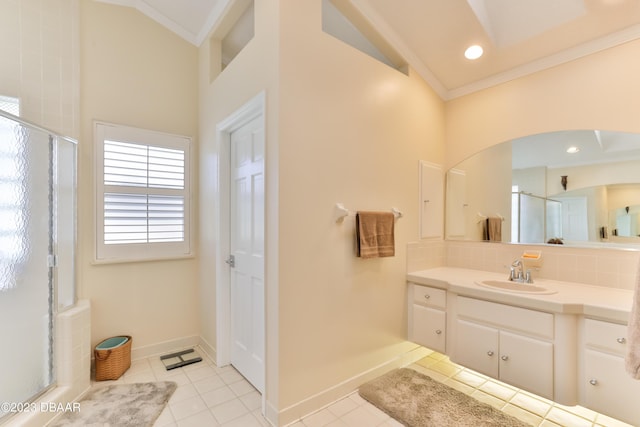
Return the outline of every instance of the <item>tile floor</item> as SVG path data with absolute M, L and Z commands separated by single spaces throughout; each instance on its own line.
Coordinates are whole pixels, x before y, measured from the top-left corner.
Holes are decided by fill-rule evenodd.
M 203 356 L 204 361 L 167 372 L 158 357 L 134 361 L 130 369 L 117 381 L 106 381 L 101 384 L 170 380 L 179 386 L 153 427 L 253 427 L 270 426 L 261 415 L 261 395 L 231 366 L 219 368 L 208 358 Z M 434 352 L 410 367 L 510 414 L 537 427 L 632 427 L 626 424 L 582 407 L 565 407 L 494 380 L 450 362 L 447 356 Z M 305 417 L 290 425 L 290 427 L 318 427 L 322 426 L 337 427 L 401 427 L 399 423 L 361 398 L 355 392 L 329 406 Z

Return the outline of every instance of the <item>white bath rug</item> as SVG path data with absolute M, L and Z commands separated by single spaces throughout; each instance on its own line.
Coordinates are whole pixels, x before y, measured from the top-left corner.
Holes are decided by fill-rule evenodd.
M 77 427 L 95 426 L 106 427 L 133 427 L 152 426 L 161 413 L 177 386 L 175 382 L 148 382 L 150 383 L 118 384 L 106 386 L 95 385 L 85 397 L 80 400 L 80 410 L 66 413 L 52 424 L 52 427 L 66 427 L 70 426 Z

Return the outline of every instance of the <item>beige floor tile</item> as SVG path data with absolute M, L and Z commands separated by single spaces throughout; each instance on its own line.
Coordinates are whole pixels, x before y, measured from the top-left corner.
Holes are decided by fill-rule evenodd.
M 451 377 L 455 375 L 463 369 L 457 365 L 450 363 L 452 362 L 442 361 L 430 366 L 429 369 L 436 371 L 447 377 Z
M 546 417 L 546 419 L 566 427 L 592 427 L 593 423 L 586 419 L 566 411 L 557 407 L 553 407 L 549 412 Z
M 502 409 L 506 403 L 502 400 L 483 392 L 479 390 L 475 390 L 470 396 L 474 398 L 479 401 L 490 405 L 497 409 Z
M 623 422 L 603 414 L 598 414 L 596 417 L 596 425 L 604 427 L 634 427 L 631 425 Z
M 476 389 L 465 384 L 452 378 L 448 378 L 444 383 L 446 385 L 467 395 L 471 395 Z
M 545 419 L 542 422 L 539 426 L 540 427 L 564 427 L 560 425 L 553 422 Z
M 470 371 L 466 369 L 464 369 L 458 373 L 452 378 L 473 388 L 477 388 L 481 385 L 487 381 L 487 378 L 474 372 Z
M 446 381 L 449 377 L 441 373 L 428 368 L 424 368 L 421 366 L 417 366 L 416 365 L 415 370 L 423 374 L 428 376 L 433 379 L 437 381 L 442 382 Z
M 505 401 L 509 401 L 511 399 L 517 394 L 517 390 L 511 387 L 507 386 L 502 383 L 497 382 L 489 380 L 479 386 L 478 389 L 486 393 Z
M 595 421 L 596 417 L 597 417 L 598 413 L 592 410 L 578 405 L 576 406 L 566 406 L 555 403 L 554 406 L 566 411 L 574 414 L 591 421 Z
M 533 426 L 538 426 L 542 422 L 543 418 L 539 416 L 514 405 L 508 404 L 502 409 L 505 413 L 513 416 L 518 419 L 522 421 L 530 424 Z
M 525 410 L 536 414 L 542 417 L 545 417 L 551 409 L 551 405 L 547 402 L 537 398 L 532 397 L 530 394 L 526 393 L 519 392 L 508 402 L 511 404 L 519 407 Z

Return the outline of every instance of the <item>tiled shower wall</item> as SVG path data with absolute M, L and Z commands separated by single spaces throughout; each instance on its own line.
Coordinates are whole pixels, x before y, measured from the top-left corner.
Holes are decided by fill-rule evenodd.
M 451 241 L 425 241 L 408 244 L 407 271 L 415 271 L 442 266 L 466 268 L 501 273 L 507 277 L 510 264 L 527 250 L 541 250 L 543 258 L 542 268 L 533 272 L 534 279 L 541 278 L 616 288 L 634 289 L 640 256 L 640 251 L 615 248 L 580 248 L 568 246 L 519 245 L 485 242 Z
M 20 102 L 21 117 L 31 122 L 65 136 L 78 139 L 79 132 L 79 0 L 1 0 L 0 5 L 0 95 L 18 98 Z

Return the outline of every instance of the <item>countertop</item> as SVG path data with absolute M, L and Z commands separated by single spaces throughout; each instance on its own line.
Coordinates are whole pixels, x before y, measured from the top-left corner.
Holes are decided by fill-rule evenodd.
M 505 291 L 479 286 L 476 282 L 487 280 L 506 280 L 506 275 L 478 270 L 448 267 L 441 267 L 408 273 L 407 280 L 411 282 L 447 290 L 457 294 L 511 305 L 554 313 L 583 315 L 594 318 L 626 324 L 629 316 L 633 299 L 633 291 L 627 290 L 544 279 L 536 279 L 534 284 L 558 292 L 553 294 L 524 294 Z

